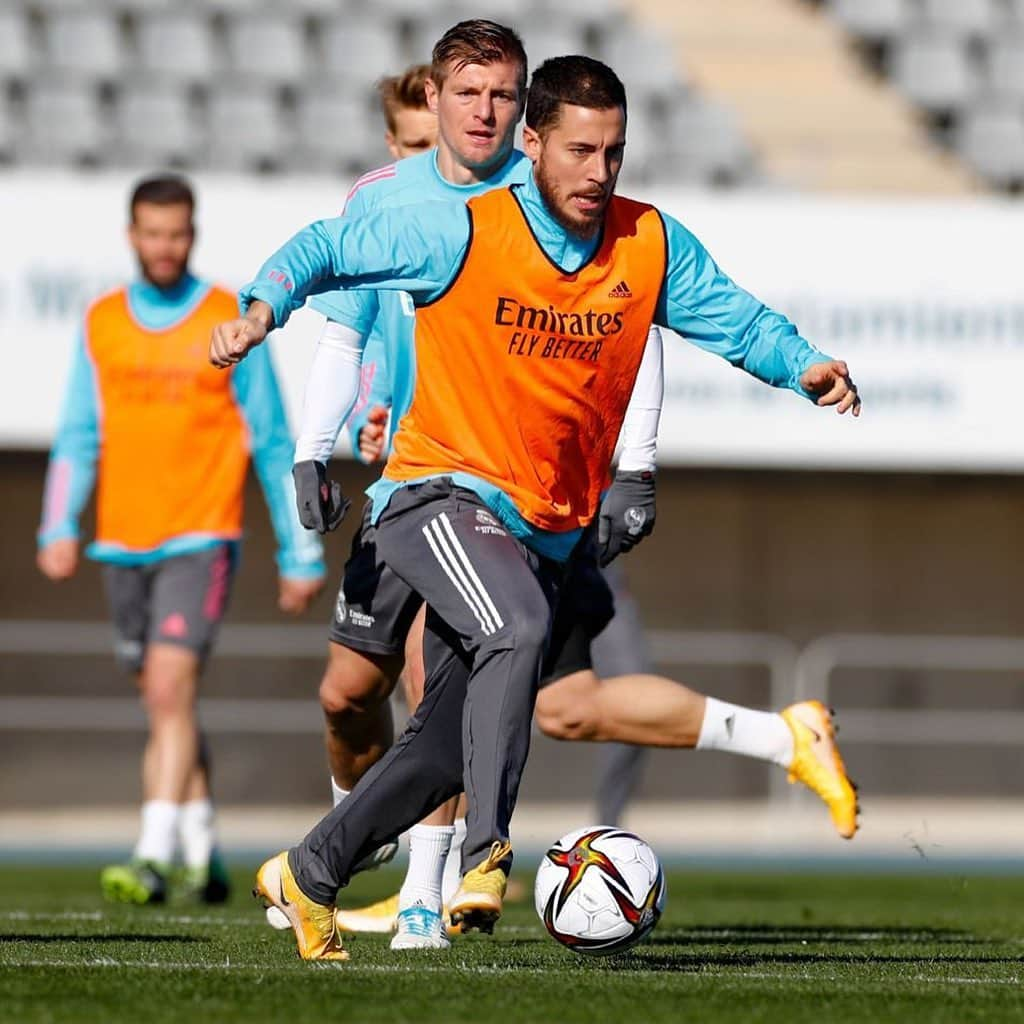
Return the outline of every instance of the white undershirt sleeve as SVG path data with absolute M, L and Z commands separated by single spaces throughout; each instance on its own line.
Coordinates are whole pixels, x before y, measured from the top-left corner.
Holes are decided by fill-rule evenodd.
M 641 363 L 620 433 L 620 452 L 618 468 L 625 471 L 654 471 L 656 467 L 657 437 L 664 396 L 664 380 L 662 338 L 658 326 L 651 326 Z
M 365 339 L 359 332 L 342 324 L 327 319 L 316 349 L 307 380 L 298 439 L 295 450 L 295 462 L 314 460 L 325 464 L 331 459 L 339 432 L 358 398 L 360 380 L 360 367 Z

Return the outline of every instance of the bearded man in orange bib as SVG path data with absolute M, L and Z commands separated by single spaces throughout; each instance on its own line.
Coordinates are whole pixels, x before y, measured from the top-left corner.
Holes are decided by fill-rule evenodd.
M 650 324 L 665 325 L 766 382 L 856 416 L 860 402 L 845 365 L 818 352 L 782 317 L 736 286 L 683 226 L 657 209 L 613 194 L 625 147 L 626 97 L 614 71 L 587 57 L 549 60 L 534 73 L 527 105 L 524 147 L 535 168 L 528 182 L 473 198 L 464 206 L 432 203 L 313 224 L 272 257 L 241 295 L 246 317 L 218 326 L 211 341 L 211 361 L 225 367 L 237 361 L 314 292 L 337 287 L 405 290 L 416 304 L 416 388 L 381 480 L 371 488 L 380 555 L 429 605 L 424 648 L 427 676 L 424 699 L 401 739 L 299 846 L 267 862 L 258 873 L 257 890 L 290 918 L 304 958 L 345 959 L 334 925 L 332 902 L 355 862 L 464 787 L 469 804 L 461 886 L 450 906 L 453 920 L 489 931 L 500 914 L 511 857 L 508 827 L 527 753 L 536 688 L 550 639 L 559 632 L 558 597 L 575 553 L 589 540 Z M 299 509 L 308 523 L 334 517 L 342 495 L 324 481 L 317 508 Z M 351 378 L 337 383 L 357 395 L 360 333 L 351 330 Z
M 129 240 L 139 262 L 140 278 L 97 299 L 90 307 L 74 351 L 67 393 L 48 469 L 37 563 L 44 575 L 57 582 L 74 574 L 79 560 L 78 521 L 98 475 L 96 537 L 86 554 L 101 562 L 114 621 L 118 660 L 136 677 L 148 715 L 150 732 L 143 763 L 142 832 L 130 863 L 108 866 L 100 878 L 107 898 L 136 904 L 163 903 L 179 851 L 187 894 L 203 903 L 221 902 L 227 895 L 227 876 L 217 851 L 206 755 L 194 715 L 198 680 L 227 606 L 242 529 L 243 486 L 251 454 L 264 491 L 278 541 L 279 605 L 284 612 L 300 613 L 323 586 L 324 568 L 320 543 L 298 524 L 290 468 L 293 446 L 269 352 L 226 375 L 216 373 L 204 357 L 212 325 L 238 313 L 235 295 L 194 277 L 187 268 L 194 241 L 194 196 L 188 182 L 172 175 L 141 181 L 131 196 Z

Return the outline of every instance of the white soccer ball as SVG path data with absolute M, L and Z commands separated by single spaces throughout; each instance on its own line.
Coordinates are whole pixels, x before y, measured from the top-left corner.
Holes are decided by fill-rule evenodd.
M 551 936 L 574 952 L 595 955 L 604 955 L 623 951 L 646 937 L 660 918 L 666 898 L 666 884 L 659 860 L 650 846 L 634 834 L 615 827 L 592 826 L 568 833 L 547 851 L 538 869 L 535 885 L 535 904 L 537 912 Z

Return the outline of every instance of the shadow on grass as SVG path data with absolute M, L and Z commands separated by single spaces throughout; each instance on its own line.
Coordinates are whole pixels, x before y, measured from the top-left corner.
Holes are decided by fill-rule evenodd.
M 131 942 L 146 943 L 208 943 L 210 939 L 189 935 L 170 934 L 116 933 L 104 934 L 4 933 L 0 932 L 0 942 L 32 944 L 69 943 L 92 944 Z
M 902 956 L 895 955 L 787 953 L 724 953 L 701 956 L 696 954 L 667 954 L 638 951 L 634 954 L 611 957 L 592 962 L 596 968 L 613 969 L 618 972 L 671 971 L 694 973 L 712 967 L 750 968 L 775 966 L 862 965 L 901 964 L 935 968 L 945 965 L 1024 965 L 1024 957 L 974 956 L 959 955 L 947 956 L 940 955 Z
M 799 925 L 782 927 L 743 925 L 722 925 L 706 927 L 659 929 L 646 941 L 648 946 L 694 943 L 705 945 L 735 945 L 739 943 L 754 945 L 788 945 L 801 942 L 859 944 L 876 943 L 880 941 L 913 944 L 981 944 L 992 940 L 977 938 L 971 934 L 951 929 L 894 927 Z

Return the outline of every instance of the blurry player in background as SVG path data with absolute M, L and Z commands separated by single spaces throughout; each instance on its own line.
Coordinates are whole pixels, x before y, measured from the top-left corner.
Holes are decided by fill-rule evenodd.
M 426 86 L 430 73 L 430 65 L 420 64 L 409 67 L 402 75 L 383 78 L 377 85 L 386 123 L 385 141 L 390 152 L 397 161 L 433 149 L 436 144 L 437 132 L 437 117 L 428 104 Z
M 219 902 L 227 897 L 228 880 L 216 846 L 206 750 L 194 716 L 198 679 L 227 606 L 241 534 L 243 488 L 251 451 L 278 539 L 279 608 L 286 613 L 300 614 L 322 587 L 325 571 L 320 544 L 297 523 L 291 474 L 292 442 L 269 352 L 223 376 L 206 363 L 206 341 L 213 324 L 238 312 L 235 295 L 192 276 L 188 266 L 194 239 L 192 190 L 186 180 L 172 176 L 142 180 L 131 195 L 128 237 L 138 261 L 139 279 L 97 299 L 89 308 L 73 356 L 71 374 L 47 474 L 37 565 L 50 580 L 64 580 L 75 573 L 79 560 L 78 520 L 98 474 L 97 531 L 87 554 L 101 563 L 115 628 L 117 660 L 135 675 L 149 719 L 149 737 L 144 756 L 141 834 L 131 862 L 103 869 L 102 890 L 112 900 L 143 904 L 166 900 L 170 873 L 180 846 L 186 893 L 203 902 Z

